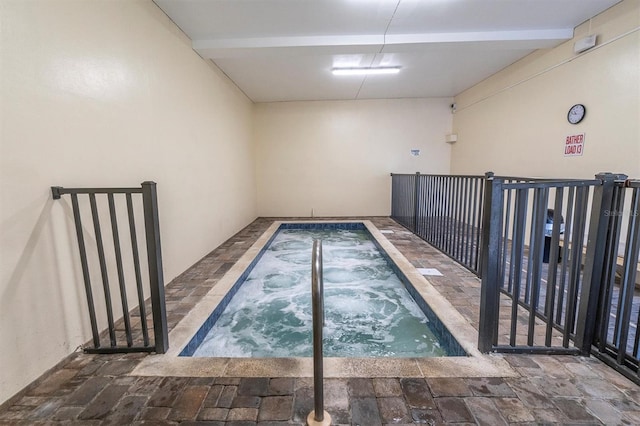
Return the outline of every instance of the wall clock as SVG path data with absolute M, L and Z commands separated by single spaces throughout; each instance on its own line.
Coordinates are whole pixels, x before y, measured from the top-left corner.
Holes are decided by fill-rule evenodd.
M 582 104 L 574 104 L 569 110 L 567 115 L 567 119 L 569 123 L 573 124 L 577 124 L 581 122 L 584 118 L 586 113 L 586 107 Z

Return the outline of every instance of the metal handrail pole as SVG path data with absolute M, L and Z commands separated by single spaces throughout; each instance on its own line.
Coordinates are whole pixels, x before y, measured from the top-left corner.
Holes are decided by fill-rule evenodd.
M 313 328 L 314 378 L 314 420 L 320 422 L 324 420 L 323 381 L 323 352 L 322 343 L 324 315 L 323 300 L 322 253 L 322 244 L 321 240 L 314 240 L 312 255 L 312 306 Z

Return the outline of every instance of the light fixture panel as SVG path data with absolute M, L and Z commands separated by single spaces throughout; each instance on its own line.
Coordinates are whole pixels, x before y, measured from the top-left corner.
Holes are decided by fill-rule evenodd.
M 400 67 L 353 67 L 349 68 L 333 68 L 332 71 L 333 74 L 338 76 L 371 75 L 377 75 L 396 74 L 400 72 Z

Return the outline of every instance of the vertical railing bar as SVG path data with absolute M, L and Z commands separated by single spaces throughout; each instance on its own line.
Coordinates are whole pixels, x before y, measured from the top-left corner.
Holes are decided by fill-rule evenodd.
M 600 290 L 598 308 L 598 314 L 603 314 L 597 318 L 596 324 L 597 336 L 593 343 L 600 348 L 600 336 L 604 336 L 604 349 L 607 345 L 608 328 L 610 323 L 611 310 L 613 307 L 613 299 L 615 284 L 617 254 L 621 228 L 621 222 L 616 214 L 612 215 L 607 211 L 608 224 L 607 226 L 608 230 L 605 240 L 601 243 L 605 245 L 602 272 L 602 282 Z M 614 212 L 621 211 L 623 207 L 621 203 L 624 199 L 623 189 L 616 186 L 613 189 L 611 204 L 607 205 L 606 209 Z M 618 302 L 615 318 L 613 341 L 617 342 L 621 315 L 620 311 L 621 306 Z M 619 292 L 619 297 L 623 294 Z
M 556 285 L 558 270 L 558 262 L 559 240 L 561 228 L 561 219 L 564 191 L 564 187 L 557 187 L 555 193 L 554 212 L 550 248 L 548 268 L 546 298 L 545 309 L 546 323 L 545 346 L 550 347 L 551 345 L 554 322 L 554 318 L 553 314 L 554 310 L 556 295 Z
M 617 360 L 618 364 L 622 365 L 627 351 L 627 345 L 631 316 L 631 314 L 637 269 L 637 260 L 640 253 L 640 202 L 637 189 L 633 194 L 631 204 L 623 264 L 623 279 L 621 280 L 620 287 L 621 294 L 619 304 L 625 306 L 622 322 L 621 335 L 620 342 L 621 342 Z M 624 298 L 622 294 L 624 288 Z M 638 334 L 638 330 L 636 330 L 636 335 Z M 622 345 L 624 343 L 624 351 Z
M 440 179 L 441 182 L 442 192 L 440 219 L 439 229 L 441 229 L 439 241 L 439 249 L 445 251 L 446 251 L 446 240 L 447 226 L 446 222 L 447 202 L 447 192 L 446 179 L 443 175 Z
M 578 287 L 580 276 L 580 271 L 582 264 L 582 253 L 586 221 L 586 205 L 588 197 L 585 194 L 585 187 L 579 187 L 576 192 L 576 201 L 574 223 L 575 222 L 571 245 L 571 250 L 572 254 L 569 269 L 569 277 L 567 299 L 567 306 L 565 316 L 565 327 L 563 335 L 563 346 L 568 347 L 570 338 L 574 331 L 575 327 L 575 318 Z
M 405 222 L 404 218 L 405 214 L 406 205 L 409 201 L 407 196 L 406 198 L 405 180 L 406 180 L 404 176 L 401 176 L 397 184 L 399 192 L 402 201 L 398 203 L 398 217 L 403 225 Z
M 449 195 L 450 209 L 448 213 L 448 248 L 447 252 L 450 256 L 454 253 L 455 249 L 454 245 L 455 243 L 455 214 L 457 202 L 457 194 L 456 192 L 457 178 L 453 177 L 448 177 L 449 185 Z
M 444 241 L 443 248 L 446 253 L 450 253 L 451 243 L 450 244 L 451 236 L 451 214 L 453 202 L 452 199 L 452 181 L 450 177 L 444 177 L 445 185 L 446 202 L 445 217 L 445 226 Z
M 455 228 L 456 222 L 455 222 L 457 203 L 457 178 L 453 177 L 449 177 L 450 185 L 450 199 L 451 207 L 449 213 L 449 247 L 448 254 L 454 253 L 455 249 L 454 245 L 455 243 Z
M 465 190 L 464 188 L 465 184 L 465 178 L 460 176 L 459 181 L 459 197 L 458 216 L 458 220 L 456 229 L 456 233 L 458 238 L 458 253 L 456 257 L 459 261 L 459 263 L 464 263 L 464 222 Z
M 570 261 L 573 256 L 573 247 L 571 247 L 571 240 L 574 234 L 573 227 L 573 219 L 575 202 L 575 187 L 570 187 L 569 190 L 567 205 L 567 214 L 566 212 L 567 221 L 565 224 L 565 229 L 563 249 L 562 259 L 561 278 L 558 293 L 558 300 L 556 310 L 556 316 L 555 323 L 563 325 L 566 329 L 567 323 L 562 324 L 563 315 L 563 309 L 565 305 L 565 292 L 568 274 L 568 269 Z
M 507 193 L 505 205 L 505 216 L 504 235 L 502 253 L 503 258 L 502 259 L 502 284 L 504 288 L 506 273 L 506 269 L 509 268 L 509 275 L 507 289 L 508 293 L 512 291 L 512 274 L 511 269 L 513 262 L 511 261 L 507 264 L 508 250 L 509 236 L 509 232 L 511 212 L 511 198 L 512 190 L 507 188 L 506 193 Z
M 406 194 L 406 177 L 402 176 L 398 181 L 398 186 L 399 192 L 401 196 L 400 201 L 398 204 L 398 216 L 402 225 L 406 225 L 405 215 L 406 215 L 407 206 L 409 202 L 408 194 Z
M 480 189 L 478 193 L 479 199 L 477 204 L 479 212 L 478 211 L 477 222 L 476 247 L 477 248 L 476 259 L 476 271 L 480 271 L 480 278 L 482 273 L 483 255 L 483 244 L 481 244 L 481 240 L 483 233 L 482 227 L 484 226 L 484 214 L 485 216 L 484 207 L 484 197 L 486 182 L 486 180 L 493 176 L 493 172 L 486 172 L 485 177 L 480 179 Z
M 481 221 L 481 206 L 482 202 L 479 198 L 483 190 L 482 186 L 483 178 L 479 178 L 474 181 L 473 209 L 471 229 L 472 229 L 472 238 L 471 243 L 473 248 L 472 251 L 472 266 L 477 275 L 481 275 L 479 264 L 478 265 L 479 259 L 480 246 L 479 239 L 481 232 L 480 219 Z
M 397 176 L 393 175 L 393 179 L 394 189 L 397 193 L 397 195 L 395 198 L 395 209 L 394 218 L 400 223 L 402 223 L 401 213 L 402 211 L 401 202 L 398 200 L 402 200 L 403 193 L 401 181 L 403 177 L 401 176 Z
M 398 184 L 400 177 L 393 174 L 391 174 L 392 180 L 392 216 L 394 219 L 399 221 L 398 206 L 398 198 L 399 200 L 401 190 Z
M 429 212 L 431 201 L 431 196 L 429 184 L 430 182 L 430 175 L 423 175 L 423 187 L 424 191 L 423 212 L 423 226 L 422 237 L 425 241 L 429 241 Z
M 415 175 L 409 178 L 407 182 L 407 187 L 406 189 L 408 194 L 409 204 L 407 205 L 406 216 L 406 225 L 408 229 L 412 230 L 413 226 L 413 212 L 415 205 L 415 187 L 414 183 Z
M 394 177 L 393 173 L 390 174 L 391 180 L 391 207 L 390 216 L 391 218 L 395 218 L 394 212 L 396 199 L 396 198 L 395 177 Z
M 432 176 L 426 175 L 426 184 L 428 191 L 427 200 L 426 221 L 425 236 L 426 240 L 430 242 L 432 241 L 433 225 L 433 213 L 434 201 L 433 180 Z
M 432 240 L 435 247 L 440 248 L 440 240 L 443 234 L 441 219 L 441 212 L 443 204 L 442 196 L 441 177 L 437 176 L 434 179 L 434 187 L 436 191 L 437 195 L 435 202 L 434 209 L 434 217 L 433 236 Z
M 448 223 L 447 242 L 447 248 L 446 253 L 453 253 L 454 235 L 454 221 L 456 200 L 455 199 L 455 178 L 448 177 L 448 181 L 449 207 L 447 214 Z
M 449 192 L 448 185 L 448 180 L 446 177 L 442 177 L 443 193 L 443 209 L 441 219 L 442 233 L 440 246 L 442 250 L 446 252 L 448 248 L 447 246 L 448 228 L 448 211 L 450 203 L 448 197 Z
M 632 355 L 634 358 L 638 358 L 640 345 L 640 332 L 638 331 L 640 328 L 640 312 L 639 310 L 636 320 L 636 330 Z M 637 372 L 638 375 L 640 375 L 640 367 Z
M 609 304 L 606 311 L 606 317 L 599 318 L 602 322 L 607 324 L 607 331 L 604 339 L 606 348 L 606 341 L 608 333 L 609 317 L 611 313 L 613 293 L 613 289 L 615 286 L 615 274 L 617 263 L 617 258 L 618 244 L 621 232 L 621 224 L 620 216 L 614 212 L 622 212 L 624 207 L 624 189 L 616 185 L 613 189 L 613 198 L 610 210 L 615 213 L 609 216 L 609 229 L 614 231 L 607 234 L 607 246 L 605 250 L 605 256 L 603 276 L 603 289 L 602 287 L 600 298 L 608 301 Z M 622 305 L 623 293 L 623 287 L 621 284 L 619 293 L 614 327 L 613 342 L 617 345 L 619 345 L 619 334 L 621 322 L 623 315 L 622 311 L 624 310 Z M 619 350 L 623 347 L 619 346 Z M 599 331 L 603 330 L 600 327 Z
M 441 246 L 443 251 L 447 252 L 448 248 L 448 244 L 447 243 L 448 239 L 449 211 L 450 202 L 449 197 L 450 197 L 449 186 L 449 180 L 445 177 L 442 178 L 443 188 L 443 207 L 442 224 L 443 228 L 442 237 L 442 241 Z
M 521 269 L 516 271 L 516 264 L 514 261 L 517 255 L 517 250 L 515 242 L 515 238 L 516 232 L 520 232 L 516 225 L 516 218 L 515 216 L 517 208 L 517 200 L 518 194 L 517 190 L 511 189 L 509 190 L 512 191 L 516 194 L 514 201 L 514 222 L 512 230 L 512 238 L 511 242 L 512 246 L 510 251 L 511 257 L 510 267 L 509 272 L 510 276 L 509 287 L 509 291 L 512 292 L 513 290 L 514 281 L 516 276 L 521 276 Z M 508 180 L 511 182 L 514 180 Z M 521 266 L 521 262 L 519 265 Z
M 445 179 L 444 175 L 439 177 L 440 195 L 440 204 L 438 218 L 438 229 L 439 233 L 436 247 L 441 250 L 444 250 L 445 246 L 444 244 L 445 240 L 446 232 L 445 218 L 446 212 L 446 192 Z
M 419 236 L 424 239 L 426 239 L 426 211 L 428 203 L 428 195 L 427 180 L 427 176 L 420 175 L 420 188 L 421 192 L 420 205 L 420 232 Z
M 474 246 L 475 240 L 475 222 L 477 195 L 478 178 L 473 177 L 470 182 L 470 198 L 468 228 L 469 259 L 468 263 L 471 270 L 478 274 L 477 268 L 475 267 L 475 263 L 474 254 L 476 251 Z
M 418 212 L 419 206 L 418 202 L 420 195 L 420 172 L 416 172 L 413 182 L 413 232 L 417 234 L 418 232 Z
M 488 254 L 483 257 L 479 325 L 478 348 L 480 352 L 487 353 L 497 344 L 499 323 L 500 299 L 500 291 L 498 281 L 499 258 L 491 253 L 497 253 L 496 249 L 500 244 L 502 225 L 503 192 L 501 179 L 486 175 L 486 191 L 483 224 L 483 250 Z
M 401 214 L 402 224 L 408 228 L 410 227 L 408 222 L 409 220 L 409 213 L 411 206 L 411 198 L 409 190 L 411 177 L 406 175 L 401 184 L 403 196 L 405 201 L 401 205 Z
M 600 352 L 603 352 L 607 346 L 608 334 L 609 327 L 611 320 L 611 313 L 615 281 L 615 273 L 603 279 L 603 287 L 601 290 L 599 305 L 599 319 L 597 327 L 597 338 L 594 343 Z
M 391 216 L 394 220 L 396 217 L 397 209 L 396 205 L 397 201 L 397 178 L 392 172 L 391 175 Z
M 536 188 L 534 192 L 536 199 L 536 208 L 532 222 L 536 224 L 532 227 L 535 233 L 533 240 L 533 247 L 530 247 L 530 257 L 532 260 L 531 264 L 533 268 L 531 275 L 532 279 L 528 331 L 528 345 L 533 347 L 534 343 L 535 323 L 537 317 L 539 300 L 541 285 L 542 265 L 542 261 L 544 245 L 544 234 L 549 192 L 548 188 Z
M 142 285 L 142 281 L 137 237 L 132 197 L 131 193 L 126 193 L 127 210 L 128 214 L 130 235 L 132 250 L 132 255 L 135 275 L 138 300 L 139 314 L 140 314 L 143 338 L 143 343 L 145 347 L 149 346 L 148 328 L 146 318 L 146 310 L 144 294 L 144 290 Z
M 396 184 L 397 182 L 397 177 L 392 174 L 391 172 L 391 217 L 395 219 L 396 215 L 397 192 Z
M 462 198 L 462 178 L 456 176 L 455 181 L 455 207 L 453 229 L 454 234 L 453 235 L 454 240 L 453 257 L 457 260 L 460 256 L 461 243 L 460 238 L 461 233 L 460 232 L 461 217 L 460 216 L 461 212 Z
M 464 195 L 465 202 L 464 207 L 464 251 L 462 255 L 463 260 L 467 268 L 471 268 L 471 263 L 469 257 L 469 255 L 471 252 L 469 248 L 469 243 L 471 240 L 469 237 L 469 223 L 471 212 L 471 188 L 472 178 L 468 177 L 470 178 L 465 178 L 464 183 L 465 192 Z
M 415 219 L 416 227 L 415 235 L 421 235 L 421 230 L 422 226 L 421 222 L 422 218 L 422 213 L 421 215 L 422 208 L 423 192 L 422 181 L 419 174 L 416 174 L 416 205 L 414 210 L 416 217 Z
M 535 248 L 534 239 L 536 236 L 535 230 L 534 232 L 535 222 L 534 217 L 538 207 L 537 202 L 537 198 L 535 195 L 538 189 L 533 189 L 533 197 L 532 213 L 532 218 L 530 226 L 529 251 L 527 258 L 526 280 L 524 296 L 524 304 L 530 304 L 531 290 L 531 286 L 533 267 L 533 257 L 532 252 Z
M 95 306 L 92 289 L 85 244 L 81 220 L 81 216 L 77 194 L 73 193 L 71 196 L 76 233 L 79 246 L 81 265 L 86 295 L 89 311 L 89 315 L 94 346 L 96 348 L 100 348 L 100 341 L 96 317 Z
M 462 258 L 463 262 L 467 267 L 471 267 L 468 256 L 470 252 L 469 247 L 470 238 L 469 237 L 469 229 L 471 194 L 470 190 L 471 182 L 471 178 L 464 178 L 464 193 L 463 197 L 464 201 L 463 228 L 463 241 L 464 241 Z
M 403 183 L 404 179 L 404 176 L 393 176 L 396 180 L 395 184 L 398 194 L 396 201 L 396 213 L 395 215 L 399 223 L 403 223 L 402 217 L 403 213 L 403 207 L 406 202 L 406 197 L 404 197 L 404 187 Z
M 516 204 L 515 211 L 513 244 L 514 246 L 514 258 L 513 260 L 515 273 L 513 287 L 513 291 L 511 296 L 512 300 L 510 336 L 510 346 L 516 346 L 516 341 L 517 325 L 521 283 L 522 279 L 522 265 L 524 246 L 524 242 L 526 226 L 526 220 L 528 196 L 528 189 L 518 189 L 516 192 Z
M 133 346 L 130 318 L 126 290 L 122 260 L 117 221 L 117 214 L 116 214 L 114 197 L 113 193 L 107 194 L 109 209 L 112 232 L 118 280 L 121 299 L 127 346 L 129 347 Z
M 164 280 L 163 276 L 158 211 L 156 183 L 147 181 L 142 183 L 145 229 L 148 263 L 154 333 L 155 349 L 157 353 L 165 353 L 168 348 L 168 334 L 164 288 Z
M 115 328 L 112 309 L 112 305 L 110 292 L 108 274 L 106 264 L 104 249 L 97 208 L 95 193 L 90 193 L 89 196 L 94 228 L 102 280 L 105 297 L 106 309 L 111 347 L 115 347 L 116 343 Z
M 606 256 L 605 265 L 609 266 L 606 274 L 615 282 L 615 270 L 617 263 L 617 258 L 618 242 L 620 237 L 621 225 L 620 215 L 614 213 L 610 218 L 610 227 L 615 231 L 609 233 L 610 240 L 607 242 L 609 245 L 606 251 Z M 613 340 L 619 351 L 622 350 L 622 345 L 620 342 L 620 333 L 624 324 L 624 315 L 625 307 L 623 303 L 625 288 L 621 282 L 619 290 Z M 624 198 L 622 188 L 614 187 L 614 199 L 611 210 L 615 213 L 623 211 Z
M 444 204 L 443 193 L 442 181 L 442 177 L 435 177 L 435 184 L 437 191 L 437 197 L 435 209 L 434 220 L 434 246 L 440 249 L 442 248 L 441 242 L 444 232 L 442 225 L 442 219 L 443 215 L 442 212 Z
M 637 187 L 632 189 L 632 198 L 630 214 L 630 222 L 628 231 L 628 235 L 633 236 L 631 222 L 633 220 L 636 233 L 635 239 L 636 243 L 640 240 L 640 188 Z M 634 342 L 633 355 L 637 359 L 640 346 L 640 310 L 639 310 L 636 322 L 636 329 Z M 635 283 L 637 275 L 637 269 L 631 271 L 633 275 L 626 279 L 630 286 L 631 285 L 635 286 Z M 638 253 L 636 252 L 635 259 L 638 259 Z M 640 375 L 640 368 L 638 368 L 638 375 Z M 631 257 L 629 258 L 633 259 L 635 258 Z

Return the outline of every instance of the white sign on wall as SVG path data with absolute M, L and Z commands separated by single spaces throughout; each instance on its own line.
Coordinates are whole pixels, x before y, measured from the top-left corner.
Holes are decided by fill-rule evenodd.
M 584 146 L 585 134 L 584 133 L 580 134 L 572 135 L 567 136 L 565 140 L 564 151 L 564 156 L 582 156 L 584 151 Z

